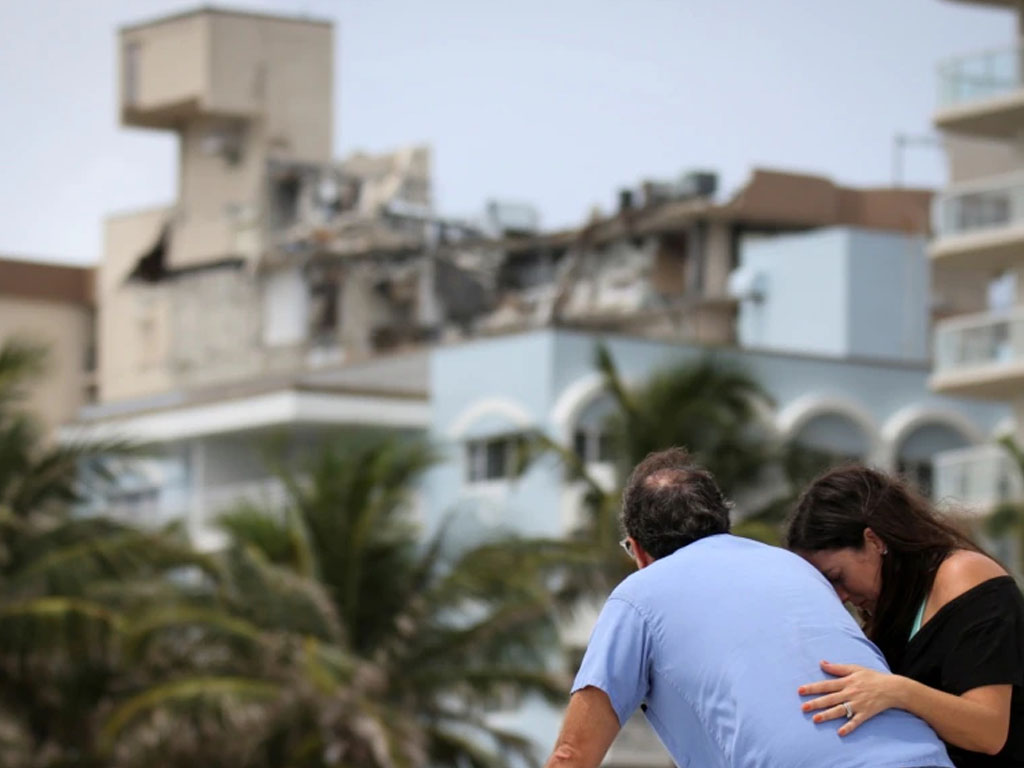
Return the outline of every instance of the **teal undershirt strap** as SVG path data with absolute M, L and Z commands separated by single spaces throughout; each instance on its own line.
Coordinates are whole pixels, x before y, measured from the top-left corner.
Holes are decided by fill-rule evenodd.
M 921 627 L 927 599 L 927 595 L 922 601 L 915 617 L 909 636 L 908 641 L 911 639 L 917 634 Z

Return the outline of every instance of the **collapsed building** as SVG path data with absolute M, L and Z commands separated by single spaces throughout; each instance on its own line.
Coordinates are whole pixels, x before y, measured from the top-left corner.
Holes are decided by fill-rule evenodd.
M 333 33 L 327 22 L 205 9 L 121 29 L 121 119 L 125 125 L 176 132 L 181 148 L 178 200 L 170 207 L 109 218 L 98 282 L 100 400 L 108 402 L 262 377 L 279 377 L 359 360 L 387 351 L 479 335 L 556 325 L 615 330 L 717 344 L 734 342 L 737 297 L 728 284 L 744 242 L 777 234 L 840 225 L 923 234 L 929 227 L 929 192 L 909 189 L 851 189 L 820 177 L 758 169 L 736 194 L 721 196 L 714 173 L 692 171 L 673 181 L 647 181 L 620 192 L 618 210 L 567 230 L 545 232 L 531 207 L 493 201 L 476 221 L 439 216 L 433 204 L 430 149 L 416 145 L 387 154 L 356 153 L 340 162 L 331 158 Z M 984 287 L 976 281 L 934 279 L 937 311 L 963 311 L 977 306 Z

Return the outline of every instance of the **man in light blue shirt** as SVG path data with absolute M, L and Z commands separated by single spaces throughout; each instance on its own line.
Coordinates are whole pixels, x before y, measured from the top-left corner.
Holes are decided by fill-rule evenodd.
M 781 549 L 729 535 L 729 506 L 709 473 L 693 463 L 686 451 L 674 449 L 649 456 L 633 471 L 623 497 L 622 523 L 628 536 L 624 543 L 640 569 L 612 592 L 598 620 L 574 684 L 566 719 L 547 768 L 596 768 L 622 725 L 639 705 L 678 766 L 708 768 L 893 768 L 952 767 L 943 745 L 927 723 L 901 710 L 885 710 L 845 737 L 838 737 L 835 721 L 816 724 L 800 708 L 799 686 L 818 675 L 820 660 L 839 659 L 888 672 L 884 659 L 848 614 L 825 579 L 803 559 Z

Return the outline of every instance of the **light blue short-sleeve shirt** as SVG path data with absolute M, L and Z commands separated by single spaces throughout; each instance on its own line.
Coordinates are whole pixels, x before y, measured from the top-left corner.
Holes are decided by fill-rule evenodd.
M 843 738 L 836 734 L 841 720 L 815 724 L 801 709 L 800 685 L 824 678 L 818 662 L 823 659 L 889 671 L 880 652 L 865 636 L 841 604 L 831 586 L 810 564 L 784 550 L 725 534 L 699 540 L 627 578 L 613 592 L 600 614 L 572 690 L 593 686 L 606 692 L 622 725 L 642 703 L 649 721 L 678 766 L 707 768 L 911 768 L 952 765 L 940 740 L 925 722 L 902 710 L 886 710 Z

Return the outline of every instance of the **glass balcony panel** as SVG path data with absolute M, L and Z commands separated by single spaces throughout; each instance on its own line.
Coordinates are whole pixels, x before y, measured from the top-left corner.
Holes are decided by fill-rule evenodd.
M 989 313 L 947 320 L 939 323 L 936 329 L 935 358 L 935 372 L 940 373 L 950 373 L 965 372 L 975 368 L 1019 364 L 1024 363 L 1024 311 L 1017 310 L 1007 313 Z
M 1022 88 L 1022 59 L 1020 48 L 1010 48 L 957 57 L 939 65 L 939 103 L 941 108 L 949 108 L 996 97 Z
M 937 197 L 934 210 L 934 228 L 938 237 L 947 237 L 1016 226 L 1024 226 L 1024 175 L 1016 174 L 995 179 L 984 186 L 972 184 L 970 188 L 961 190 L 953 189 Z
M 1018 469 L 1009 455 L 1000 445 L 991 444 L 943 452 L 937 455 L 934 460 L 935 472 L 934 498 L 949 505 L 952 509 L 985 514 L 999 503 L 1021 499 L 1024 495 L 1024 486 Z

